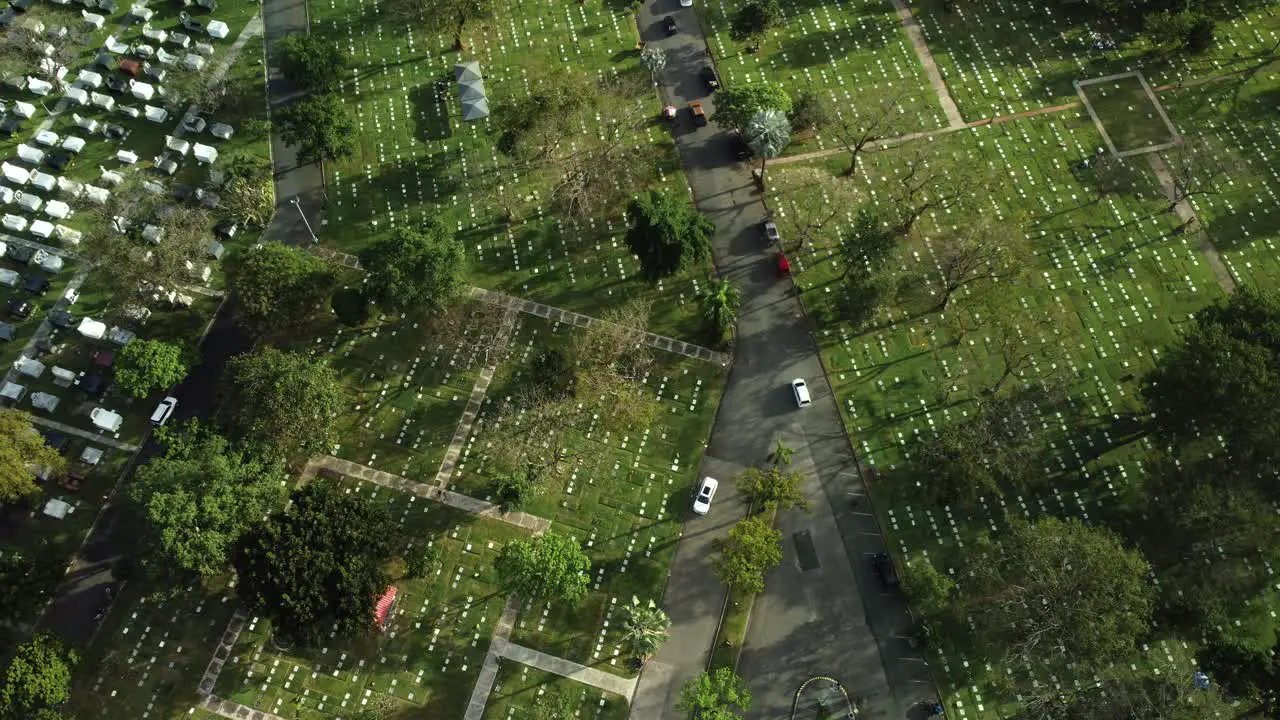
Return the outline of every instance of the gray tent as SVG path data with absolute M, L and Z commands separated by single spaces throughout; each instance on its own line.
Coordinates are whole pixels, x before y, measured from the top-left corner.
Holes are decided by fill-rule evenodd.
M 483 80 L 478 62 L 473 61 L 455 65 L 455 75 L 457 79 L 462 107 L 462 116 L 464 120 L 471 121 L 488 117 L 489 111 Z
M 486 98 L 482 98 L 474 101 L 462 101 L 462 116 L 464 120 L 469 121 L 481 119 L 486 117 L 490 114 Z

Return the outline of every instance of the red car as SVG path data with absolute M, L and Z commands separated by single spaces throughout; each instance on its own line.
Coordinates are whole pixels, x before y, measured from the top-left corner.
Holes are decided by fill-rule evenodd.
M 779 275 L 782 276 L 788 275 L 790 272 L 789 262 L 784 253 L 780 251 L 775 254 L 776 263 Z

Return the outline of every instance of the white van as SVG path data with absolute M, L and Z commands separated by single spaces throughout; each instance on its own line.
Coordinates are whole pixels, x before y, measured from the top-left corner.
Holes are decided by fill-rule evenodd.
M 171 396 L 164 398 L 153 412 L 150 418 L 150 422 L 157 427 L 165 425 L 170 418 L 178 402 L 176 398 Z

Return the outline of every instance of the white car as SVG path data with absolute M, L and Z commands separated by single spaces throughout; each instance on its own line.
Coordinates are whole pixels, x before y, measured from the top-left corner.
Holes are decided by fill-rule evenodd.
M 811 405 L 811 398 L 805 380 L 798 377 L 791 382 L 791 388 L 798 407 L 803 408 Z
M 718 486 L 718 481 L 711 477 L 704 477 L 693 502 L 693 509 L 696 514 L 705 515 L 709 512 L 710 507 Z
M 151 423 L 157 427 L 165 425 L 170 418 L 175 408 L 178 401 L 175 397 L 170 396 L 165 398 L 161 402 L 156 408 L 150 418 Z
M 688 8 L 693 6 L 693 0 L 680 0 L 680 6 Z

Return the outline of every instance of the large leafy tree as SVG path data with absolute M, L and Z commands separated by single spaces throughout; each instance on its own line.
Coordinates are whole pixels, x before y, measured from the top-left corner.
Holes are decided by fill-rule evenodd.
M 629 212 L 633 224 L 626 237 L 631 251 L 640 258 L 642 274 L 651 281 L 674 274 L 683 268 L 704 261 L 710 253 L 710 240 L 715 231 L 714 223 L 695 208 L 685 196 L 655 191 L 650 191 L 633 199 Z
M 918 456 L 926 497 L 937 505 L 975 502 L 980 496 L 1022 491 L 1043 475 L 1037 446 L 1033 441 L 1031 419 L 1039 416 L 1040 410 L 1034 402 L 1045 398 L 1016 396 L 1009 398 L 981 398 L 967 418 L 947 424 L 921 446 Z
M 0 691 L 0 718 L 7 720 L 55 720 L 60 717 L 57 708 L 69 701 L 72 671 L 79 658 L 73 650 L 66 649 L 58 639 L 48 634 L 39 634 L 18 648 L 5 673 L 4 684 Z
M 390 236 L 373 244 L 360 253 L 360 262 L 367 272 L 365 289 L 369 297 L 384 307 L 399 311 L 411 311 L 436 314 L 442 311 L 460 296 L 465 286 L 463 278 L 466 267 L 466 250 L 458 237 L 441 223 L 433 220 L 414 228 L 399 228 Z
M 253 611 L 270 619 L 275 631 L 288 640 L 310 645 L 317 643 L 334 631 L 343 636 L 354 636 L 372 625 L 375 600 L 386 588 L 389 581 L 381 566 L 391 557 L 398 529 L 384 506 L 359 493 L 348 493 L 332 482 L 316 481 L 293 493 L 289 509 L 275 513 L 244 535 L 233 559 L 240 581 L 239 596 Z
M 969 555 L 968 569 L 974 579 L 966 585 L 965 611 L 976 622 L 976 638 L 993 652 L 1006 652 L 1042 661 L 1067 661 L 1088 667 L 1104 665 L 1132 651 L 1137 641 L 1150 631 L 1155 592 L 1148 580 L 1150 566 L 1140 552 L 1124 547 L 1118 537 L 1106 530 L 1087 526 L 1077 521 L 1046 518 L 1033 523 L 1020 523 L 998 540 L 988 540 Z
M 326 93 L 306 97 L 278 111 L 276 120 L 281 130 L 281 138 L 288 144 L 298 147 L 298 164 L 341 159 L 353 153 L 355 149 L 355 125 L 349 114 L 345 100 L 337 94 Z
M 221 208 L 236 221 L 252 227 L 264 227 L 274 211 L 275 201 L 272 163 L 267 157 L 249 153 L 235 153 L 219 164 L 227 177 L 221 193 Z
M 450 36 L 453 40 L 453 50 L 460 51 L 465 48 L 463 36 L 468 24 L 491 15 L 493 11 L 493 0 L 433 0 L 429 2 L 422 0 L 388 0 L 383 6 L 383 11 L 394 18 L 415 24 L 430 33 Z
M 268 242 L 247 249 L 233 269 L 232 284 L 236 297 L 239 323 L 256 337 L 274 336 L 294 328 L 314 316 L 323 306 L 334 287 L 336 278 L 332 268 L 326 261 L 301 249 L 276 242 Z
M 162 340 L 135 339 L 120 350 L 114 368 L 115 383 L 135 398 L 145 398 L 154 391 L 171 387 L 184 379 L 188 373 L 187 350 L 182 346 Z
M 590 582 L 590 562 L 578 541 L 568 536 L 548 531 L 542 535 L 529 539 L 518 539 L 505 545 L 494 563 L 500 587 L 506 592 L 534 598 L 556 600 L 575 604 L 587 595 Z
M 65 461 L 57 451 L 46 444 L 43 437 L 33 426 L 29 415 L 24 412 L 8 409 L 0 409 L 0 502 L 12 502 L 38 494 L 39 488 L 35 481 L 35 467 L 43 467 L 61 471 L 65 466 Z
M 1148 378 L 1142 392 L 1154 414 L 1159 433 L 1179 450 L 1221 437 L 1231 461 L 1219 463 L 1219 471 L 1249 482 L 1258 477 L 1271 478 L 1280 453 L 1274 440 L 1280 433 L 1280 292 L 1243 285 L 1225 301 L 1201 309 L 1185 329 L 1180 342 L 1169 348 Z M 1264 480 L 1256 485 L 1273 498 L 1280 498 L 1280 485 Z
M 778 0 L 752 0 L 739 8 L 731 19 L 730 36 L 734 41 L 748 44 L 752 49 L 758 49 L 762 40 L 768 31 L 782 23 L 782 10 Z
M 704 672 L 691 680 L 682 688 L 677 707 L 690 720 L 738 720 L 749 710 L 752 703 L 752 696 L 744 681 L 729 668 L 721 667 L 711 672 Z
M 332 443 L 333 419 L 343 406 L 343 394 L 337 373 L 323 360 L 310 358 L 302 354 L 265 347 L 253 352 L 235 356 L 228 362 L 225 398 L 220 407 L 223 416 L 238 437 L 256 449 L 288 458 L 326 451 Z
M 797 507 L 808 509 L 809 503 L 801 488 L 804 478 L 803 473 L 784 469 L 779 462 L 767 468 L 751 467 L 742 472 L 737 479 L 738 490 L 753 505 L 786 509 Z
M 756 113 L 764 110 L 775 110 L 785 114 L 790 113 L 794 107 L 791 97 L 779 86 L 769 82 L 754 82 L 756 83 L 730 86 L 723 89 L 717 94 L 715 117 L 716 122 L 727 128 L 746 129 Z
M 623 606 L 622 617 L 623 643 L 628 652 L 644 663 L 656 652 L 668 636 L 670 621 L 666 613 L 661 610 L 652 599 L 643 604 L 633 595 L 630 605 Z
M 282 69 L 286 76 L 308 89 L 325 89 L 336 85 L 342 78 L 349 65 L 348 55 L 335 43 L 317 35 L 303 34 L 294 34 L 280 39 L 275 46 L 280 55 Z
M 753 594 L 764 591 L 764 575 L 781 562 L 781 533 L 773 528 L 763 515 L 753 515 L 738 521 L 730 531 L 726 540 L 721 543 L 718 556 L 713 560 L 714 567 L 721 580 L 728 586 Z
M 207 428 L 193 423 L 178 431 L 164 430 L 160 436 L 166 448 L 165 454 L 139 467 L 129 488 L 130 496 L 141 508 L 147 524 L 148 540 L 143 545 L 146 555 L 145 564 L 156 574 L 184 580 L 191 576 L 210 577 L 222 571 L 237 540 L 246 531 L 284 503 L 288 479 L 279 463 L 254 458 Z

